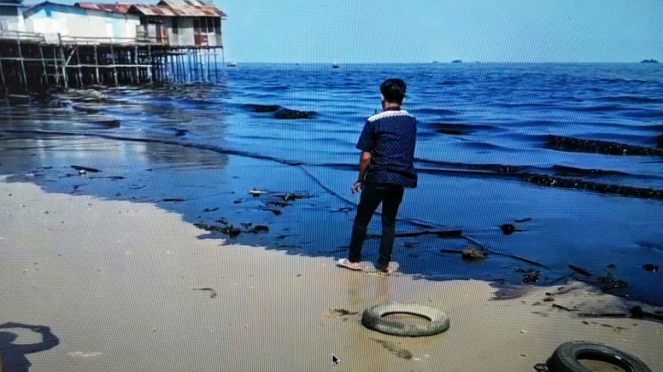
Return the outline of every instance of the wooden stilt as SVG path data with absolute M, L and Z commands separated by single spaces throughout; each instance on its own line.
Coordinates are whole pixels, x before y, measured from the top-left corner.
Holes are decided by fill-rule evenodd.
M 99 66 L 98 51 L 98 47 L 96 44 L 94 47 L 94 51 L 95 71 L 95 80 L 97 84 L 100 84 L 100 75 Z
M 19 55 L 22 74 L 23 80 L 23 84 L 22 82 L 23 87 L 27 90 L 28 86 L 27 73 L 26 75 L 25 65 L 23 57 L 20 36 L 17 36 L 18 53 Z
M 190 50 L 187 50 L 188 62 L 189 69 L 190 75 L 190 80 L 192 81 L 194 80 L 194 76 L 193 69 L 194 65 L 193 61 L 194 57 Z
M 207 76 L 208 82 L 211 81 L 211 73 L 210 54 L 210 48 L 206 49 L 207 61 Z
M 2 58 L 0 58 L 0 76 L 2 83 L 3 87 L 6 87 L 6 81 L 2 64 Z
M 42 61 L 43 75 L 44 81 L 43 85 L 47 86 L 49 85 L 49 81 L 47 72 L 46 67 L 46 62 L 44 56 L 43 50 L 43 46 L 41 45 L 39 45 L 40 56 Z
M 82 70 L 80 59 L 80 47 L 77 46 L 75 49 L 76 58 L 77 58 L 78 73 L 77 77 L 78 81 L 78 86 L 82 88 L 84 85 Z
M 139 83 L 141 82 L 140 78 L 140 74 L 138 66 L 139 65 L 138 58 L 138 46 L 135 46 L 134 49 L 134 53 L 133 58 L 134 56 L 135 71 L 135 75 L 137 83 Z
M 215 48 L 214 53 L 214 66 L 215 76 L 215 80 L 218 84 L 219 79 L 218 78 L 218 68 L 217 55 L 217 51 Z
M 151 47 L 152 46 L 148 45 L 148 51 L 149 69 L 149 74 L 148 72 L 150 82 L 153 83 L 153 69 L 154 63 L 153 65 L 152 56 Z
M 113 76 L 115 85 L 118 85 L 118 74 L 117 70 L 116 57 L 114 51 L 113 45 L 111 39 L 110 50 L 112 60 L 113 68 Z
M 55 81 L 56 85 L 60 85 L 60 72 L 58 68 L 57 48 L 55 46 L 53 49 L 53 53 L 54 71 Z
M 60 53 L 62 65 L 62 72 L 65 89 L 68 89 L 68 76 L 66 70 L 66 68 L 67 62 L 65 58 L 64 47 L 62 43 L 61 36 L 59 33 L 58 35 L 60 46 Z

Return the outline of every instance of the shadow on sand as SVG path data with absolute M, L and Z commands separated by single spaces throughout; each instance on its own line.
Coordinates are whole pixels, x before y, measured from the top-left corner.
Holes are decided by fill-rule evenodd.
M 0 330 L 4 329 L 19 328 L 27 329 L 42 335 L 42 341 L 38 343 L 28 344 L 16 344 L 12 343 L 19 337 L 16 334 L 4 331 L 0 331 L 0 371 L 5 372 L 28 372 L 31 364 L 25 355 L 48 350 L 58 345 L 60 341 L 51 331 L 49 327 L 45 326 L 37 326 L 11 322 L 8 322 L 0 325 Z

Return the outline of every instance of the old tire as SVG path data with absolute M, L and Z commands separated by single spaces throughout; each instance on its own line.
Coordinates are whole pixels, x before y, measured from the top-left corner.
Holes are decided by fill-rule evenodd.
M 622 368 L 626 371 L 633 372 L 652 372 L 641 360 L 629 354 L 601 344 L 578 341 L 574 342 L 568 342 L 560 345 L 546 363 L 550 372 L 592 372 L 580 364 L 578 360 L 583 359 L 595 360 L 609 363 Z
M 391 303 L 393 304 L 371 306 L 364 311 L 362 317 L 362 324 L 366 327 L 373 330 L 387 334 L 405 337 L 416 337 L 436 335 L 445 331 L 449 328 L 450 324 L 449 319 L 445 313 L 437 309 L 416 304 L 409 304 Z M 409 324 L 393 320 L 383 319 L 384 315 L 399 313 L 410 314 L 428 318 L 431 322 L 425 325 Z

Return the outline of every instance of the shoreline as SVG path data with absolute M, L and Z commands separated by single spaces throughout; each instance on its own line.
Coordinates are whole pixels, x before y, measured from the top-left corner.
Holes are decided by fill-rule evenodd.
M 622 298 L 596 292 L 585 284 L 573 282 L 553 287 L 512 286 L 516 298 L 494 301 L 495 289 L 483 281 L 426 281 L 406 275 L 387 277 L 341 270 L 328 258 L 298 256 L 257 247 L 222 245 L 215 239 L 197 239 L 206 232 L 183 221 L 181 216 L 150 204 L 47 193 L 32 183 L 9 183 L 0 178 L 0 204 L 5 212 L 0 219 L 0 296 L 0 324 L 10 321 L 51 327 L 61 344 L 48 351 L 28 355 L 32 371 L 75 370 L 95 371 L 148 369 L 157 371 L 194 370 L 331 370 L 331 353 L 342 359 L 339 367 L 348 370 L 404 370 L 431 371 L 443 368 L 454 371 L 490 369 L 494 371 L 533 370 L 532 366 L 545 361 L 560 343 L 575 340 L 598 341 L 634 354 L 655 370 L 663 369 L 663 357 L 659 352 L 663 339 L 663 323 L 634 319 L 582 318 L 550 306 L 545 294 L 561 286 L 578 288 L 555 297 L 556 304 L 588 311 L 623 309 L 628 305 Z M 360 324 L 361 311 L 372 304 L 392 301 L 419 303 L 440 308 L 451 317 L 451 329 L 441 335 L 418 339 L 392 337 L 368 330 Z M 38 342 L 38 338 L 30 332 L 18 332 L 18 343 Z M 345 309 L 358 315 L 340 315 L 332 309 Z M 211 299 L 209 291 L 200 291 L 193 288 L 213 288 L 217 296 Z

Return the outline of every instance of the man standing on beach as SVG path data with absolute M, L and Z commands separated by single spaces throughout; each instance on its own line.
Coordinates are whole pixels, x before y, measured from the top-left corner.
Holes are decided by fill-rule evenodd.
M 404 192 L 404 188 L 413 188 L 417 186 L 417 174 L 413 165 L 416 141 L 416 119 L 402 108 L 406 90 L 406 83 L 400 79 L 387 79 L 380 87 L 383 112 L 369 118 L 366 123 L 356 146 L 362 152 L 359 167 L 359 178 L 352 188 L 354 193 L 361 192 L 361 196 L 354 222 L 348 258 L 339 260 L 338 265 L 354 270 L 363 270 L 360 264 L 362 257 L 361 252 L 366 238 L 367 228 L 377 207 L 382 203 L 382 234 L 378 260 L 376 268 L 381 272 L 390 273 L 389 263 L 391 259 L 395 235 L 395 224 L 398 211 Z

